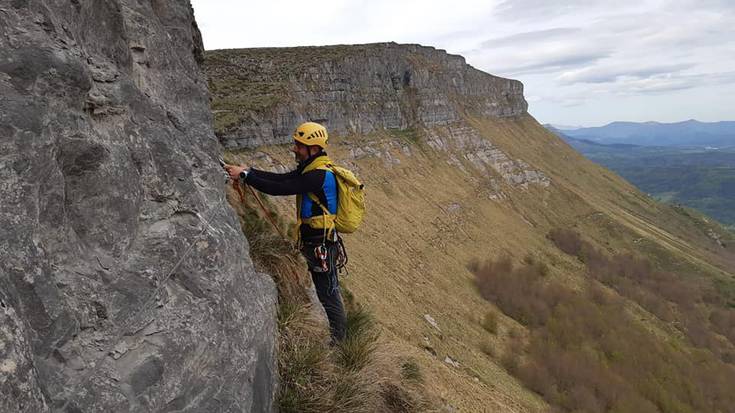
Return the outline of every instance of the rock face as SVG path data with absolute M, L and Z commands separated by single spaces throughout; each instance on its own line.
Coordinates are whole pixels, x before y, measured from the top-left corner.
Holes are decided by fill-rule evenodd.
M 446 154 L 450 165 L 466 172 L 468 167 L 478 170 L 488 178 L 487 197 L 497 200 L 506 198 L 501 182 L 511 188 L 548 187 L 551 179 L 520 159 L 514 159 L 481 134 L 468 118 L 519 117 L 528 115 L 521 82 L 497 77 L 472 68 L 462 58 L 431 47 L 382 43 L 378 44 L 311 47 L 219 50 L 205 52 L 205 70 L 212 93 L 216 133 L 221 142 L 229 149 L 251 149 L 263 145 L 290 143 L 293 128 L 301 122 L 309 120 L 323 123 L 333 135 L 364 135 L 383 130 L 391 139 L 379 141 L 372 139 L 342 140 L 341 145 L 349 149 L 349 160 L 341 160 L 358 172 L 359 165 L 350 161 L 366 158 L 380 158 L 387 169 L 400 163 L 399 156 L 413 156 L 412 143 L 423 142 L 429 149 Z M 261 165 L 254 158 L 252 164 Z
M 428 130 L 427 135 L 427 145 L 437 151 L 449 153 L 449 162 L 463 171 L 463 164 L 456 158 L 456 154 L 461 154 L 462 158 L 470 162 L 476 169 L 480 170 L 489 168 L 509 185 L 526 189 L 531 185 L 537 185 L 541 187 L 548 187 L 551 180 L 540 171 L 534 169 L 521 159 L 511 159 L 507 154 L 487 140 L 482 138 L 474 128 L 461 125 L 455 125 L 441 130 Z M 504 197 L 499 193 L 495 193 L 496 198 Z
M 74 0 L 70 1 L 14 0 L 0 4 L 0 389 L 0 412 L 164 411 L 271 411 L 275 382 L 275 289 L 269 277 L 254 271 L 237 220 L 224 199 L 224 178 L 216 161 L 221 148 L 212 131 L 206 84 L 198 66 L 203 49 L 190 5 L 186 1 L 142 0 Z
M 287 142 L 295 125 L 308 119 L 325 123 L 329 130 L 338 134 L 365 134 L 378 129 L 393 129 L 428 128 L 456 123 L 466 113 L 482 116 L 516 116 L 526 113 L 527 104 L 523 97 L 523 86 L 521 82 L 489 75 L 466 64 L 464 58 L 430 47 L 385 43 L 365 45 L 259 49 L 221 50 L 205 52 L 205 68 L 212 92 L 217 134 L 225 146 L 231 148 L 245 148 Z

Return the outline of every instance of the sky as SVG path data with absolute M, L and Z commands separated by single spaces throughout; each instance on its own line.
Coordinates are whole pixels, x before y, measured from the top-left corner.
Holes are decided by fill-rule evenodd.
M 423 44 L 464 56 L 469 64 L 485 72 L 522 81 L 530 112 L 539 122 L 565 126 L 598 126 L 614 121 L 649 121 L 672 122 L 694 119 L 705 121 L 735 120 L 735 0 L 649 0 L 627 1 L 570 0 L 564 1 L 530 0 L 454 0 L 450 1 L 380 0 L 271 0 L 263 3 L 232 0 L 192 0 L 196 19 L 203 36 L 205 49 L 272 47 L 389 42 Z

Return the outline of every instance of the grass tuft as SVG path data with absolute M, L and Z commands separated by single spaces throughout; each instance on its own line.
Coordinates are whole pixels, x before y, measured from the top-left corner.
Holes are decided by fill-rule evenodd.
M 421 373 L 419 365 L 413 360 L 406 360 L 401 366 L 401 374 L 404 379 L 416 382 L 423 382 L 423 377 Z
M 495 358 L 497 355 L 495 347 L 488 341 L 483 341 L 480 345 L 480 349 L 483 353 L 491 358 Z
M 498 315 L 494 311 L 490 311 L 485 314 L 481 323 L 482 327 L 488 332 L 492 334 L 497 334 L 498 330 Z
M 388 411 L 398 413 L 405 413 L 416 412 L 418 407 L 417 401 L 407 389 L 393 383 L 389 383 L 383 386 L 383 395 L 386 407 L 388 407 Z
M 348 370 L 358 371 L 364 368 L 371 360 L 376 349 L 379 333 L 373 317 L 371 313 L 354 304 L 346 306 L 347 313 L 346 328 L 346 337 L 337 347 L 336 357 L 339 365 Z

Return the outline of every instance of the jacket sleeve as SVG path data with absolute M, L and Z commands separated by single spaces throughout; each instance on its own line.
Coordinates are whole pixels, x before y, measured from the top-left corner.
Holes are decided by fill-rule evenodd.
M 251 174 L 273 181 L 281 181 L 293 178 L 299 175 L 299 170 L 293 170 L 289 172 L 283 173 L 275 173 L 256 169 L 251 167 L 248 172 Z
M 322 188 L 326 171 L 317 169 L 304 174 L 295 174 L 294 176 L 270 178 L 259 171 L 249 173 L 245 182 L 260 191 L 270 195 L 291 195 L 304 194 L 310 192 L 317 192 Z M 276 175 L 289 175 L 287 174 L 273 174 Z

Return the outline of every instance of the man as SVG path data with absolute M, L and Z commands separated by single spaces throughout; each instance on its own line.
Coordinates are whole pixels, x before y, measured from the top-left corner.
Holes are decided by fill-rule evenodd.
M 337 211 L 338 189 L 335 174 L 326 167 L 332 163 L 324 150 L 327 145 L 328 135 L 326 129 L 318 123 L 307 122 L 298 126 L 293 134 L 294 144 L 292 150 L 298 163 L 297 168 L 290 172 L 279 174 L 233 165 L 225 165 L 225 169 L 233 180 L 240 180 L 260 191 L 272 195 L 297 195 L 297 217 L 299 225 L 300 245 L 301 251 L 306 259 L 318 297 L 326 312 L 330 327 L 332 342 L 336 343 L 344 339 L 346 319 L 339 288 L 337 273 L 337 262 L 340 252 L 337 233 L 334 227 L 334 217 Z

